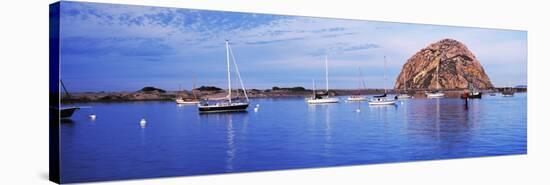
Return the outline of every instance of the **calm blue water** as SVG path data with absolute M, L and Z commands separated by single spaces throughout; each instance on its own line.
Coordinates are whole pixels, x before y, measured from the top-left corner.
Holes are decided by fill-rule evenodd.
M 198 114 L 196 106 L 177 106 L 171 102 L 92 103 L 81 106 L 92 106 L 93 110 L 82 109 L 73 116 L 73 122 L 61 123 L 61 182 L 73 182 L 207 174 L 348 165 L 486 156 L 527 153 L 527 94 L 517 94 L 510 98 L 485 96 L 480 100 L 471 100 L 467 109 L 461 99 L 410 99 L 396 106 L 370 106 L 366 103 L 344 103 L 325 105 L 307 105 L 302 98 L 268 99 L 252 99 L 251 105 L 260 104 L 259 112 L 254 112 L 251 106 L 247 113 Z M 141 129 L 139 122 L 142 117 L 147 119 L 147 126 Z M 92 112 L 98 116 L 93 122 L 86 116 Z M 362 112 L 355 112 L 359 107 Z

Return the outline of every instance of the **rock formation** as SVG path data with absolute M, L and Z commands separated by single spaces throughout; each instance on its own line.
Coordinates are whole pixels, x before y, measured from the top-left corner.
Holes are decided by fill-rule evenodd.
M 471 51 L 463 44 L 458 41 L 451 39 L 444 39 L 430 45 L 419 51 L 407 60 L 402 68 L 401 72 L 397 78 L 394 88 L 399 89 L 403 89 L 405 83 L 407 89 L 436 89 L 439 82 L 439 88 L 444 89 L 459 89 L 468 88 L 470 85 L 476 88 L 482 89 L 493 88 L 492 84 L 480 63 Z M 436 78 L 438 69 L 439 71 L 439 78 Z

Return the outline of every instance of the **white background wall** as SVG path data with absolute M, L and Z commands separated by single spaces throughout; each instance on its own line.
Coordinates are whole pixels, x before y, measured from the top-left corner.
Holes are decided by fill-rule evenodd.
M 438 161 L 400 163 L 317 169 L 293 170 L 236 174 L 138 180 L 109 182 L 105 184 L 424 184 L 549 184 L 550 130 L 549 107 L 549 101 L 545 94 L 549 93 L 550 61 L 546 55 L 550 50 L 550 35 L 549 6 L 543 1 L 516 1 L 512 2 L 468 0 L 443 1 L 439 0 L 391 0 L 366 2 L 347 0 L 331 0 L 322 2 L 318 0 L 286 1 L 282 0 L 269 2 L 259 0 L 252 2 L 245 0 L 211 0 L 207 1 L 195 0 L 158 0 L 154 2 L 145 0 L 92 0 L 99 2 L 123 3 L 204 9 L 314 16 L 419 23 L 528 30 L 529 53 L 528 74 L 529 95 L 528 102 L 528 155 L 499 157 L 492 157 Z M 48 5 L 52 0 L 20 1 L 3 1 L 0 12 L 0 83 L 0 184 L 52 184 L 47 181 L 48 171 L 48 95 Z

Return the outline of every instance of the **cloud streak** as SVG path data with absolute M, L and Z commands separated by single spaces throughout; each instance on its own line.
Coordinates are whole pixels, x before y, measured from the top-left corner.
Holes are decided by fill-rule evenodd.
M 83 91 L 106 90 L 132 90 L 141 88 L 139 81 L 158 83 L 161 88 L 173 89 L 179 85 L 189 86 L 191 74 L 195 74 L 198 78 L 211 85 L 223 86 L 225 53 L 224 40 L 229 39 L 236 55 L 243 77 L 253 78 L 253 84 L 290 84 L 308 86 L 312 77 L 324 70 L 321 64 L 323 55 L 329 55 L 331 69 L 335 88 L 350 88 L 346 79 L 355 78 L 356 66 L 361 66 L 374 80 L 382 70 L 384 56 L 388 57 L 388 79 L 395 79 L 401 67 L 409 57 L 424 47 L 443 38 L 453 38 L 465 43 L 480 61 L 493 81 L 498 85 L 513 78 L 526 81 L 527 36 L 525 32 L 469 28 L 333 19 L 227 12 L 139 6 L 73 2 L 62 2 L 61 23 L 61 67 L 66 69 L 61 78 L 78 81 L 86 76 L 87 82 L 72 88 Z M 109 76 L 116 82 L 134 84 L 117 86 L 113 83 L 93 83 L 93 79 L 102 79 Z M 372 87 L 381 87 L 383 82 L 375 80 L 368 85 Z M 99 58 L 102 64 L 98 67 Z

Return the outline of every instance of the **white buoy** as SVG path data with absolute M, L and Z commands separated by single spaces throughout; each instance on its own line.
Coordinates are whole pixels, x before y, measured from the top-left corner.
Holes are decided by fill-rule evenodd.
M 254 110 L 254 112 L 258 112 L 259 108 L 260 107 L 255 107 Z
M 258 104 L 256 104 L 256 107 L 260 107 L 260 105 Z
M 94 114 L 90 114 L 89 117 L 91 120 L 95 120 L 96 119 L 96 115 Z
M 356 112 L 361 112 L 361 110 L 360 109 L 356 109 Z
M 145 127 L 146 126 L 146 122 L 145 118 L 142 118 L 140 122 L 139 123 L 141 127 Z

